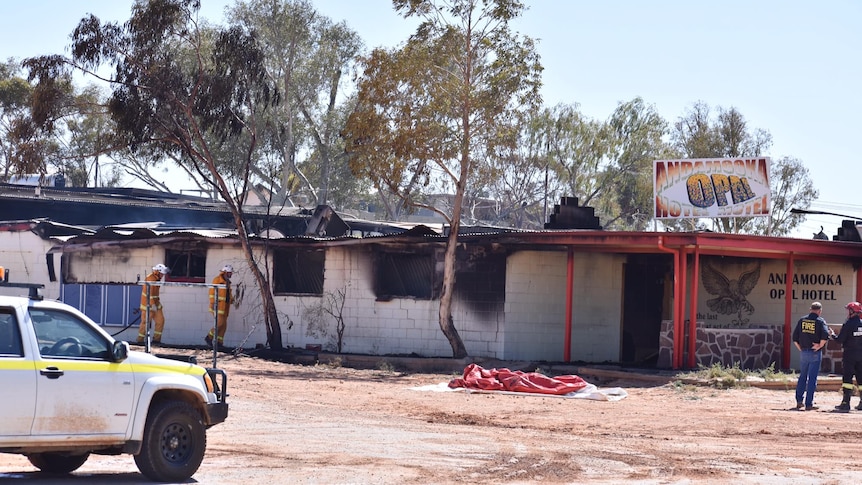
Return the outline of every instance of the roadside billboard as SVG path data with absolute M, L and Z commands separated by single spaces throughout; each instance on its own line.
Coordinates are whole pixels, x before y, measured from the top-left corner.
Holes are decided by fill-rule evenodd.
M 751 158 L 654 160 L 654 214 L 657 219 L 711 218 L 769 216 L 771 205 L 771 195 L 769 182 L 770 158 L 766 157 Z

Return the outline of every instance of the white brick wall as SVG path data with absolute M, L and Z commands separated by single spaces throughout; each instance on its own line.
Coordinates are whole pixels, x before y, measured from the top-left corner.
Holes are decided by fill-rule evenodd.
M 523 358 L 561 360 L 565 295 L 565 252 L 519 252 L 510 257 L 507 264 L 505 313 L 480 315 L 455 297 L 452 317 L 470 355 L 514 359 Z M 343 313 L 346 323 L 342 351 L 350 353 L 393 354 L 416 354 L 428 356 L 450 356 L 453 351 L 438 325 L 439 301 L 407 299 L 376 301 L 373 292 L 371 255 L 363 249 L 329 248 L 326 258 L 324 292 L 347 289 Z M 619 307 L 618 300 L 620 291 L 619 262 L 611 256 L 577 255 L 575 277 L 593 279 L 595 284 L 579 283 L 576 289 L 575 309 L 573 347 L 573 358 L 609 360 L 618 347 Z M 234 266 L 233 282 L 235 289 L 245 287 L 245 297 L 239 306 L 232 308 L 225 340 L 226 345 L 250 348 L 267 340 L 255 284 L 244 261 L 234 248 L 210 248 L 207 257 L 207 283 L 226 262 Z M 168 287 L 162 289 L 166 323 L 163 339 L 166 343 L 199 344 L 214 322 L 207 310 L 208 300 L 206 288 Z M 145 275 L 154 263 L 163 259 L 163 250 L 142 248 L 130 250 L 94 252 L 74 259 L 74 272 L 81 281 L 134 282 L 138 274 Z M 282 338 L 285 345 L 303 348 L 309 343 L 335 349 L 335 322 L 330 319 L 327 326 L 328 335 L 311 336 L 308 332 L 307 309 L 320 304 L 322 296 L 275 296 L 282 328 Z M 133 327 L 118 337 L 133 340 L 137 330 Z M 600 275 L 617 274 L 608 283 Z M 601 297 L 608 289 L 615 296 Z
M 513 360 L 521 359 L 558 361 L 563 359 L 566 297 L 566 251 L 518 251 L 507 257 L 505 299 L 500 311 L 477 310 L 456 298 L 453 304 L 453 319 L 470 355 Z M 353 353 L 451 356 L 452 351 L 438 324 L 439 301 L 400 299 L 379 302 L 374 299 L 372 257 L 367 247 L 347 246 L 327 249 L 324 291 L 347 290 L 343 314 L 346 321 L 343 351 Z M 575 253 L 571 358 L 591 362 L 619 360 L 624 254 Z M 207 283 L 225 263 L 231 263 L 235 270 L 233 281 L 235 289 L 245 288 L 245 298 L 231 312 L 225 344 L 250 348 L 267 341 L 259 295 L 245 261 L 236 247 L 212 247 L 207 254 Z M 123 283 L 131 284 L 148 273 L 153 265 L 165 259 L 162 247 L 129 249 L 117 247 L 70 254 L 73 275 L 81 282 Z M 166 343 L 199 344 L 214 322 L 207 311 L 208 299 L 206 288 L 166 287 L 161 291 L 167 321 L 163 338 Z M 0 264 L 11 269 L 14 281 L 47 282 L 45 253 L 54 245 L 27 231 L 0 233 Z M 328 323 L 329 336 L 309 336 L 306 310 L 321 303 L 321 296 L 275 296 L 275 302 L 281 319 L 283 344 L 301 348 L 313 343 L 334 350 L 334 322 Z M 842 282 L 828 287 L 830 300 L 822 299 L 825 319 L 833 324 L 844 322 L 843 304 L 855 298 L 855 274 L 850 264 L 806 262 L 796 264 L 796 273 L 840 275 Z M 773 297 L 775 291 L 784 289 L 784 284 L 769 284 L 769 274 L 784 274 L 786 262 L 763 260 L 760 281 L 749 297 L 757 312 L 750 317 L 753 324 L 783 324 L 784 300 Z M 794 299 L 792 322 L 806 312 L 811 299 Z M 699 311 L 707 312 L 706 300 L 712 298 L 701 285 L 699 292 Z M 48 283 L 47 298 L 59 297 L 58 284 Z M 134 341 L 136 327 L 118 337 Z M 737 277 L 731 267 L 727 276 Z M 55 257 L 59 276 L 59 254 Z M 2 289 L 4 295 L 13 290 Z
M 46 241 L 29 230 L 24 231 L 0 231 L 0 265 L 10 272 L 9 282 L 17 282 L 40 283 L 45 285 L 42 295 L 46 298 L 56 299 L 59 295 L 59 282 L 50 282 L 47 268 L 46 255 L 51 248 L 60 242 Z M 16 288 L 0 288 L 0 295 L 18 296 L 27 294 L 27 290 Z M 54 255 L 55 273 L 59 279 L 60 265 L 60 255 Z
M 161 247 L 147 248 L 128 248 L 120 246 L 113 246 L 106 249 L 96 249 L 89 251 L 78 251 L 67 255 L 70 267 L 70 276 L 81 282 L 116 283 L 134 284 L 139 276 L 141 280 L 152 271 L 152 266 L 164 261 L 164 251 Z
M 325 265 L 324 293 L 331 293 L 341 289 L 347 290 L 344 309 L 345 326 L 342 351 L 350 353 L 396 354 L 414 353 L 429 356 L 451 356 L 451 348 L 437 325 L 437 314 L 440 302 L 409 299 L 394 299 L 390 301 L 376 301 L 373 292 L 371 256 L 365 249 L 337 248 L 328 248 Z M 324 348 L 335 349 L 335 321 L 329 318 L 327 328 L 329 335 L 325 337 L 312 337 L 307 334 L 308 324 L 304 309 L 320 303 L 323 297 L 303 296 L 277 296 L 279 311 L 288 314 L 294 323 L 293 329 L 285 333 L 285 342 L 295 347 L 304 347 L 308 344 L 321 344 Z
M 505 359 L 538 359 L 561 361 L 564 356 L 567 256 L 566 252 L 538 251 L 522 251 L 509 255 L 507 269 Z M 623 256 L 589 253 L 574 253 L 574 276 L 571 359 L 595 362 L 619 359 Z
M 562 342 L 564 337 L 565 294 L 566 272 L 566 252 L 520 251 L 508 256 L 506 274 L 505 331 L 504 354 L 501 358 L 517 360 L 531 355 L 538 359 L 561 361 L 563 356 Z

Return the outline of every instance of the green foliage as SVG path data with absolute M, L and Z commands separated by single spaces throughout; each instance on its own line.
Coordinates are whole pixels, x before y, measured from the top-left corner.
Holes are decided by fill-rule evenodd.
M 699 388 L 695 385 L 685 383 L 680 380 L 676 380 L 671 383 L 672 388 L 678 393 L 685 393 L 688 399 L 697 400 L 701 399 L 698 393 Z
M 653 202 L 653 160 L 666 158 L 672 148 L 663 140 L 668 131 L 668 124 L 657 112 L 653 105 L 648 105 L 643 99 L 638 97 L 628 102 L 620 103 L 606 124 L 610 145 L 609 165 L 602 175 L 603 188 L 597 208 L 606 228 L 620 230 L 646 230 L 652 218 Z
M 0 180 L 7 182 L 9 175 L 35 173 L 44 173 L 44 162 L 53 148 L 29 118 L 29 105 L 33 90 L 29 83 L 22 77 L 19 62 L 9 58 L 8 62 L 0 63 L 0 165 Z
M 560 195 L 577 196 L 582 205 L 592 205 L 603 193 L 609 180 L 604 175 L 609 166 L 608 158 L 611 148 L 608 130 L 603 123 L 590 119 L 581 114 L 576 105 L 558 105 L 543 113 L 537 127 L 541 130 L 538 136 L 542 138 L 547 151 L 546 156 L 552 171 L 559 180 Z
M 325 364 L 324 365 L 332 369 L 342 368 L 343 364 L 343 359 L 339 356 L 334 356 L 336 357 L 329 358 Z
M 386 360 L 381 360 L 377 362 L 377 370 L 386 373 L 394 373 L 396 370 L 393 364 Z
M 265 69 L 284 95 L 281 104 L 265 113 L 261 135 L 265 154 L 258 167 L 257 174 L 265 184 L 274 188 L 276 205 L 300 194 L 315 204 L 333 203 L 339 207 L 356 198 L 358 192 L 364 188 L 363 180 L 354 176 L 349 170 L 340 134 L 353 100 L 344 94 L 344 73 L 351 70 L 363 44 L 357 34 L 342 23 L 336 24 L 316 11 L 311 3 L 305 0 L 253 0 L 237 4 L 227 14 L 232 24 L 257 32 L 266 56 Z
M 521 111 L 533 108 L 538 100 L 540 65 L 531 39 L 518 37 L 508 30 L 507 21 L 521 11 L 516 2 L 395 2 L 396 10 L 406 15 L 421 15 L 425 21 L 402 48 L 393 50 L 377 49 L 363 59 L 364 72 L 358 83 L 358 101 L 344 131 L 353 170 L 369 178 L 375 186 L 399 195 L 404 203 L 395 215 L 402 214 L 409 205 L 426 206 L 454 224 L 459 225 L 461 201 L 475 175 L 491 170 L 485 162 L 500 150 L 511 149 L 516 141 L 516 132 L 512 128 Z M 449 207 L 428 206 L 423 195 L 434 193 L 455 194 L 455 202 Z
M 735 362 L 732 366 L 727 367 L 718 362 L 710 366 L 699 365 L 698 370 L 680 374 L 680 378 L 695 379 L 706 382 L 709 386 L 723 389 L 748 386 L 746 380 L 748 373 L 741 368 L 739 362 Z
M 5 181 L 12 175 L 45 175 L 55 173 L 64 174 L 67 186 L 85 187 L 90 186 L 113 186 L 119 183 L 120 169 L 112 163 L 100 163 L 100 156 L 111 153 L 116 149 L 112 121 L 101 105 L 104 96 L 96 87 L 88 86 L 79 91 L 73 84 L 70 75 L 55 63 L 59 60 L 55 55 L 40 60 L 32 59 L 21 63 L 11 60 L 0 66 L 0 178 Z M 30 80 L 25 79 L 20 66 L 28 66 L 31 70 Z
M 444 258 L 439 323 L 457 359 L 468 354 L 452 320 L 451 301 L 454 284 L 455 250 L 465 199 L 476 181 L 485 173 L 493 173 L 486 161 L 504 149 L 513 149 L 518 133 L 512 129 L 520 115 L 538 107 L 541 66 L 532 40 L 509 31 L 509 21 L 519 15 L 524 7 L 520 2 L 508 0 L 397 0 L 393 2 L 396 11 L 407 17 L 418 16 L 422 21 L 415 34 L 400 48 L 391 50 L 377 49 L 363 59 L 363 73 L 358 82 L 357 102 L 343 133 L 353 171 L 368 178 L 376 188 L 396 194 L 402 202 L 398 215 L 411 206 L 421 206 L 438 213 L 451 225 Z M 452 194 L 451 201 L 440 206 L 427 203 L 432 194 Z
M 671 139 L 677 158 L 724 158 L 765 156 L 772 143 L 771 134 L 766 130 L 749 128 L 744 116 L 735 108 L 726 109 L 718 107 L 715 114 L 705 102 L 699 101 L 674 123 L 671 133 Z M 772 218 L 717 218 L 712 220 L 712 226 L 707 225 L 704 220 L 692 219 L 681 221 L 669 221 L 665 226 L 677 230 L 710 229 L 725 232 L 783 236 L 788 234 L 804 220 L 804 215 L 790 213 L 791 208 L 807 208 L 818 195 L 808 172 L 799 160 L 786 157 L 773 161 L 770 170 L 770 181 L 772 196 Z
M 788 382 L 794 380 L 797 376 L 779 371 L 776 371 L 774 362 L 764 369 L 754 370 L 742 369 L 739 361 L 730 366 L 725 366 L 720 363 L 715 363 L 710 366 L 699 365 L 697 370 L 679 373 L 677 377 L 682 380 L 689 382 L 699 382 L 709 386 L 722 389 L 744 387 L 748 387 L 753 380 L 760 379 L 768 381 Z M 677 381 L 680 385 L 682 381 Z
M 810 176 L 810 171 L 804 165 L 801 160 L 791 157 L 784 157 L 777 159 L 773 159 L 770 169 L 770 182 L 772 189 L 772 213 L 771 218 L 759 218 L 753 222 L 752 233 L 776 236 L 786 236 L 804 222 L 806 215 L 799 213 L 792 213 L 791 209 L 808 209 L 813 201 L 819 197 L 819 192 Z
M 767 368 L 758 370 L 757 375 L 762 378 L 766 381 L 774 381 L 787 382 L 793 380 L 799 377 L 793 373 L 788 374 L 781 371 L 777 371 L 775 368 L 775 362 L 772 362 Z
M 577 104 L 562 105 L 529 112 L 515 123 L 513 130 L 519 134 L 515 147 L 499 149 L 497 156 L 488 158 L 491 169 L 482 179 L 491 197 L 498 205 L 500 216 L 494 223 L 507 223 L 516 227 L 541 227 L 545 221 L 547 203 L 554 203 L 564 196 L 577 196 L 580 204 L 594 207 L 604 227 L 616 230 L 645 230 L 652 219 L 652 170 L 653 160 L 667 157 L 671 150 L 663 139 L 667 131 L 667 122 L 639 97 L 621 104 L 606 122 L 589 119 L 580 112 Z
M 270 285 L 253 254 L 242 217 L 242 202 L 248 186 L 259 134 L 258 118 L 280 98 L 267 74 L 263 52 L 253 33 L 236 26 L 206 34 L 199 29 L 196 20 L 199 0 L 152 0 L 133 4 L 131 19 L 123 24 L 103 23 L 92 15 L 83 18 L 72 35 L 71 58 L 45 56 L 27 60 L 31 79 L 36 79 L 32 114 L 40 129 L 53 132 L 55 117 L 65 109 L 57 80 L 68 79 L 73 69 L 93 74 L 108 66 L 113 74 L 108 81 L 112 90 L 107 102 L 103 104 L 114 123 L 117 139 L 134 152 L 146 146 L 148 156 L 172 158 L 203 178 L 222 199 L 232 214 L 241 246 L 261 295 L 269 345 L 276 349 L 282 348 L 281 331 Z M 229 143 L 238 143 L 242 148 L 234 172 L 223 175 L 217 155 Z

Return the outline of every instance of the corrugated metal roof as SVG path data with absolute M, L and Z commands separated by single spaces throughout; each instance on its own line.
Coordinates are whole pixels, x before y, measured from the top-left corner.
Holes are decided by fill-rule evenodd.
M 460 243 L 501 246 L 513 249 L 525 248 L 552 249 L 575 247 L 580 251 L 634 253 L 651 253 L 664 252 L 669 248 L 695 248 L 702 253 L 753 257 L 784 258 L 791 254 L 798 259 L 850 259 L 862 263 L 862 242 L 836 241 L 704 232 L 680 233 L 654 232 L 618 232 L 598 230 L 568 229 L 525 230 L 486 226 L 462 226 L 459 236 Z M 140 219 L 135 221 L 118 222 L 96 229 L 40 219 L 29 221 L 42 237 L 63 241 L 62 245 L 51 250 L 74 250 L 94 245 L 141 244 L 149 240 L 165 241 L 184 239 L 228 240 L 237 236 L 236 230 L 229 227 L 200 227 L 171 225 L 156 221 L 145 221 Z M 307 234 L 306 225 L 312 214 L 304 209 L 304 214 L 291 216 L 300 227 L 299 232 L 287 233 L 276 230 L 266 233 L 276 235 L 275 239 L 252 235 L 252 242 L 259 245 L 263 241 L 272 246 L 315 245 L 319 247 L 364 244 L 391 245 L 442 244 L 447 240 L 446 226 L 432 227 L 422 224 L 389 223 L 351 218 L 343 219 L 351 228 L 337 236 Z M 135 192 L 131 194 L 98 194 L 103 202 L 106 197 L 118 197 L 128 203 L 127 198 L 148 199 L 152 194 Z M 184 204 L 202 205 L 213 208 L 216 204 L 184 197 Z M 171 195 L 159 194 L 165 199 L 153 204 L 172 204 L 181 198 Z M 96 196 L 89 192 L 87 199 L 94 200 Z M 31 186 L 16 191 L 33 190 Z M 10 192 L 7 184 L 3 191 Z

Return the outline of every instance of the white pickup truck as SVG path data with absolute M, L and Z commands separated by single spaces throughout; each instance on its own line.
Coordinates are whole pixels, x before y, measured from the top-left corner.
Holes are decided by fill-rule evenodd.
M 184 481 L 195 473 L 203 460 L 206 444 L 206 429 L 225 420 L 228 413 L 225 373 L 218 369 L 206 369 L 190 362 L 161 358 L 142 352 L 130 351 L 127 342 L 117 341 L 81 312 L 61 302 L 41 300 L 35 284 L 0 282 L 0 287 L 29 288 L 30 297 L 0 296 L 0 385 L 3 394 L 0 400 L 0 452 L 26 455 L 31 463 L 45 473 L 67 474 L 82 466 L 90 454 L 132 454 L 140 472 L 155 481 Z

